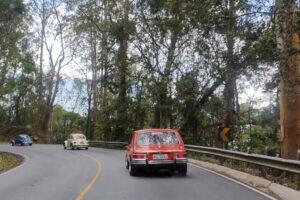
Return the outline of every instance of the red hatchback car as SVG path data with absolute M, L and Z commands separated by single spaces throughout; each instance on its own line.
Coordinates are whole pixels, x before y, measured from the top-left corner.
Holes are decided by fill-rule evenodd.
M 126 156 L 126 167 L 129 171 L 130 175 L 134 176 L 139 169 L 147 169 L 152 168 L 165 169 L 169 169 L 173 171 L 177 170 L 179 174 L 185 176 L 187 172 L 187 156 L 183 141 L 178 131 L 171 129 L 147 129 L 143 130 L 139 130 L 134 132 L 130 143 L 127 147 Z

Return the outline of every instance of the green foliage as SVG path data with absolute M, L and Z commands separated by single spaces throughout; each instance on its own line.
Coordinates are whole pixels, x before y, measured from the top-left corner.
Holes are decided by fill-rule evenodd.
M 50 120 L 49 133 L 51 136 L 51 142 L 56 143 L 62 143 L 68 136 L 68 135 L 74 131 L 79 130 L 83 132 L 83 134 L 86 126 L 86 121 L 85 117 L 81 116 L 77 113 L 69 112 L 65 110 L 60 106 L 55 106 L 53 110 L 52 116 Z
M 171 31 L 181 34 L 187 33 L 189 31 L 189 27 L 188 18 L 189 12 L 186 7 L 186 3 L 182 1 L 178 0 L 152 0 L 148 1 L 140 1 L 141 10 L 142 9 L 149 7 L 153 20 L 150 22 L 153 27 L 154 25 L 156 29 L 160 31 L 161 35 L 165 36 L 164 35 Z
M 251 58 L 251 57 L 258 61 L 266 63 L 271 63 L 275 61 L 276 61 L 277 55 L 276 44 L 277 46 L 276 36 L 276 32 L 273 27 L 272 27 L 264 30 L 263 30 L 258 39 L 259 40 L 254 41 L 250 47 L 246 52 L 248 57 Z
M 26 9 L 22 0 L 4 0 L 0 2 L 0 16 L 1 20 L 0 27 L 0 108 L 1 112 L 0 119 L 0 126 L 10 127 L 11 126 L 25 126 L 34 124 L 34 118 L 32 115 L 35 111 L 35 98 L 33 94 L 34 93 L 33 89 L 35 84 L 35 75 L 36 69 L 31 52 L 28 51 L 26 43 L 27 41 L 25 37 L 26 33 L 26 28 L 24 21 L 26 14 Z
M 242 105 L 241 110 L 242 131 L 241 134 L 241 150 L 248 152 L 262 154 L 266 154 L 272 156 L 276 156 L 279 152 L 279 126 L 278 122 L 279 116 L 279 107 L 271 105 L 262 109 L 255 109 L 250 106 L 246 105 Z
M 65 45 L 74 48 L 74 62 L 69 63 L 69 67 L 77 65 L 83 78 L 76 81 L 73 89 L 79 93 L 70 94 L 72 98 L 84 103 L 74 105 L 81 108 L 81 114 L 65 110 L 63 106 L 58 105 L 54 106 L 48 131 L 52 142 L 61 143 L 70 132 L 78 129 L 83 132 L 90 131 L 97 140 L 125 140 L 133 130 L 152 127 L 173 128 L 179 129 L 187 143 L 215 146 L 218 138 L 218 131 L 224 120 L 226 105 L 223 94 L 224 86 L 230 82 L 239 82 L 240 78 L 245 76 L 249 79 L 263 70 L 274 69 L 270 66 L 277 62 L 276 47 L 276 31 L 272 17 L 258 14 L 262 8 L 258 9 L 260 1 L 237 0 L 233 1 L 213 0 L 142 0 L 130 1 L 129 19 L 124 21 L 124 1 L 65 0 L 66 8 L 63 22 L 66 27 L 65 32 L 71 40 L 65 40 Z M 40 45 L 31 40 L 24 19 L 29 17 L 22 0 L 1 0 L 0 5 L 0 86 L 0 126 L 31 126 L 34 130 L 39 126 L 40 106 L 50 99 L 39 102 L 37 93 L 39 72 L 37 68 L 38 60 L 32 50 Z M 230 147 L 246 151 L 275 155 L 278 151 L 278 106 L 256 109 L 251 105 L 242 105 L 238 111 L 238 100 L 241 91 L 234 91 L 234 111 L 232 125 L 233 140 Z M 93 116 L 89 118 L 82 111 L 88 108 L 88 95 L 91 91 L 90 78 L 92 71 L 95 75 L 96 88 L 92 93 L 93 98 L 90 105 Z M 57 33 L 54 22 L 50 20 L 46 28 L 47 33 Z M 119 133 L 120 114 L 128 117 L 120 119 L 126 126 L 124 133 Z M 42 86 L 42 93 L 52 93 L 51 89 Z M 119 99 L 121 89 L 125 94 L 122 103 Z M 277 88 L 276 77 L 269 88 Z M 119 112 L 123 102 L 125 105 L 124 113 Z M 48 70 L 47 63 L 44 58 L 44 71 Z M 95 58 L 95 66 L 91 66 L 93 54 Z M 121 84 L 121 75 L 125 75 L 125 82 Z M 264 6 L 265 10 L 272 11 L 271 6 Z M 126 63 L 126 69 L 121 72 L 120 68 Z M 67 71 L 61 78 L 64 79 L 69 75 Z M 46 87 L 49 73 L 44 78 Z M 237 139 L 238 131 L 241 137 Z M 234 2 L 230 7 L 229 2 Z M 47 5 L 52 2 L 46 1 Z
M 262 126 L 258 125 L 253 125 L 253 126 L 246 128 L 244 132 L 242 133 L 241 137 L 242 147 L 243 145 L 242 150 L 247 152 L 259 154 L 264 154 L 268 155 L 273 156 L 279 155 L 279 152 L 278 133 L 274 133 L 271 127 Z

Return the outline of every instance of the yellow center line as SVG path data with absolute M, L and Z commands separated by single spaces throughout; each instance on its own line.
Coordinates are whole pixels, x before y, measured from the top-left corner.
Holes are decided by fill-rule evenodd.
M 75 200 L 82 200 L 85 195 L 87 194 L 94 184 L 100 175 L 101 173 L 101 164 L 98 160 L 93 157 L 86 154 L 79 153 L 82 155 L 87 157 L 96 162 L 97 166 L 97 170 L 96 174 L 86 187 L 85 187 L 83 191 L 79 193 L 79 195 L 77 196 Z

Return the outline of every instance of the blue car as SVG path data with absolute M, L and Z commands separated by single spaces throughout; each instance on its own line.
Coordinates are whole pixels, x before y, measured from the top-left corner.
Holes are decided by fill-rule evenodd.
M 23 146 L 26 145 L 32 146 L 33 143 L 31 137 L 26 134 L 21 134 L 19 135 L 12 140 L 11 141 L 12 146 L 19 145 Z

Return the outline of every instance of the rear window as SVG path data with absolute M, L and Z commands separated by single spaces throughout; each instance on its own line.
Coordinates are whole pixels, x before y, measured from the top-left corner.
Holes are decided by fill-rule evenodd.
M 73 135 L 74 139 L 86 139 L 84 135 L 78 135 L 80 134 L 76 135 Z
M 140 145 L 166 145 L 179 144 L 179 141 L 175 132 L 146 132 L 144 133 L 139 133 L 138 135 L 137 144 Z
M 31 138 L 27 135 L 21 135 L 18 137 L 25 139 L 29 139 Z

